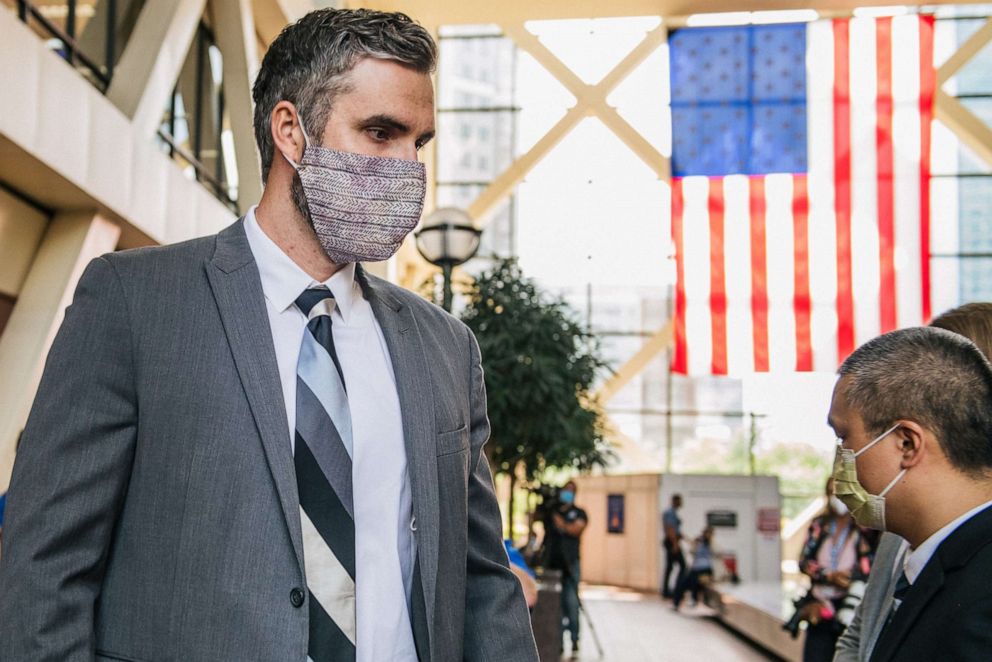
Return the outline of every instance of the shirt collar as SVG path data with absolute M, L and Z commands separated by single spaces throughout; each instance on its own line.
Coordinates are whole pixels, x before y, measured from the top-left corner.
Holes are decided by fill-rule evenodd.
M 356 286 L 355 275 L 356 267 L 355 263 L 350 263 L 343 266 L 328 279 L 322 282 L 310 281 L 307 287 L 315 287 L 326 286 L 334 296 L 335 302 L 335 310 L 339 312 L 345 324 L 348 324 L 353 309 L 356 296 Z
M 356 295 L 355 271 L 357 266 L 353 263 L 344 266 L 328 279 L 322 282 L 317 282 L 298 266 L 260 227 L 255 214 L 256 206 L 252 206 L 246 214 L 244 224 L 247 239 L 259 270 L 263 293 L 279 312 L 283 312 L 292 305 L 300 294 L 309 287 L 327 286 L 335 298 L 335 308 L 347 325 Z
M 909 582 L 914 583 L 941 543 L 953 533 L 962 524 L 981 511 L 992 505 L 992 500 L 982 504 L 963 514 L 930 536 L 914 550 L 909 550 L 904 558 L 904 571 Z

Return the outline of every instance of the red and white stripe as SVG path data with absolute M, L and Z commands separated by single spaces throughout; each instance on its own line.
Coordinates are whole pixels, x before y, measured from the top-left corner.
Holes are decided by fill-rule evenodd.
M 804 174 L 675 178 L 672 183 L 672 225 L 676 256 L 675 343 L 673 370 L 683 374 L 742 374 L 754 371 L 832 371 L 857 346 L 882 332 L 923 323 L 929 319 L 930 132 L 935 75 L 933 64 L 933 18 L 919 16 L 814 21 L 807 28 L 807 68 L 808 172 Z

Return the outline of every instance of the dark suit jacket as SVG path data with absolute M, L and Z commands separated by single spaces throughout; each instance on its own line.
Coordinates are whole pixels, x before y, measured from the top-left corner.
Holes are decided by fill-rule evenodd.
M 13 471 L 0 567 L 0 660 L 7 662 L 118 660 L 139 661 L 306 660 L 308 604 L 297 599 L 306 583 L 296 480 L 281 384 L 258 271 L 240 221 L 218 235 L 171 246 L 109 254 L 88 265 L 51 351 Z M 489 432 L 478 344 L 465 325 L 411 293 L 364 274 L 359 279 L 387 342 L 397 383 L 415 517 L 417 554 L 412 623 L 420 657 L 431 662 L 537 660 L 520 583 L 509 571 L 489 468 L 482 449 Z
M 944 540 L 910 589 L 891 622 L 884 628 L 871 656 L 871 662 L 906 661 L 992 661 L 992 506 L 968 520 Z

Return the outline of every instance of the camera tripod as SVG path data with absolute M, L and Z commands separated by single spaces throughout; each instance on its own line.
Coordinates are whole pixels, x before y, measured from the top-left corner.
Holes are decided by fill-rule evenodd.
M 585 607 L 583 602 L 579 596 L 578 585 L 576 585 L 576 591 L 575 596 L 579 609 L 580 616 L 584 616 L 595 645 L 599 658 L 604 658 L 604 653 L 601 644 L 592 619 Z M 571 562 L 565 559 L 565 572 L 570 576 L 572 575 L 571 568 Z

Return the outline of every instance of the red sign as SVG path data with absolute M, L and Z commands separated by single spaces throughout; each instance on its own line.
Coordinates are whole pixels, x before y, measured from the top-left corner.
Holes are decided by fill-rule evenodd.
M 781 517 L 780 508 L 760 508 L 758 511 L 757 526 L 757 530 L 762 533 L 777 533 L 780 531 Z

